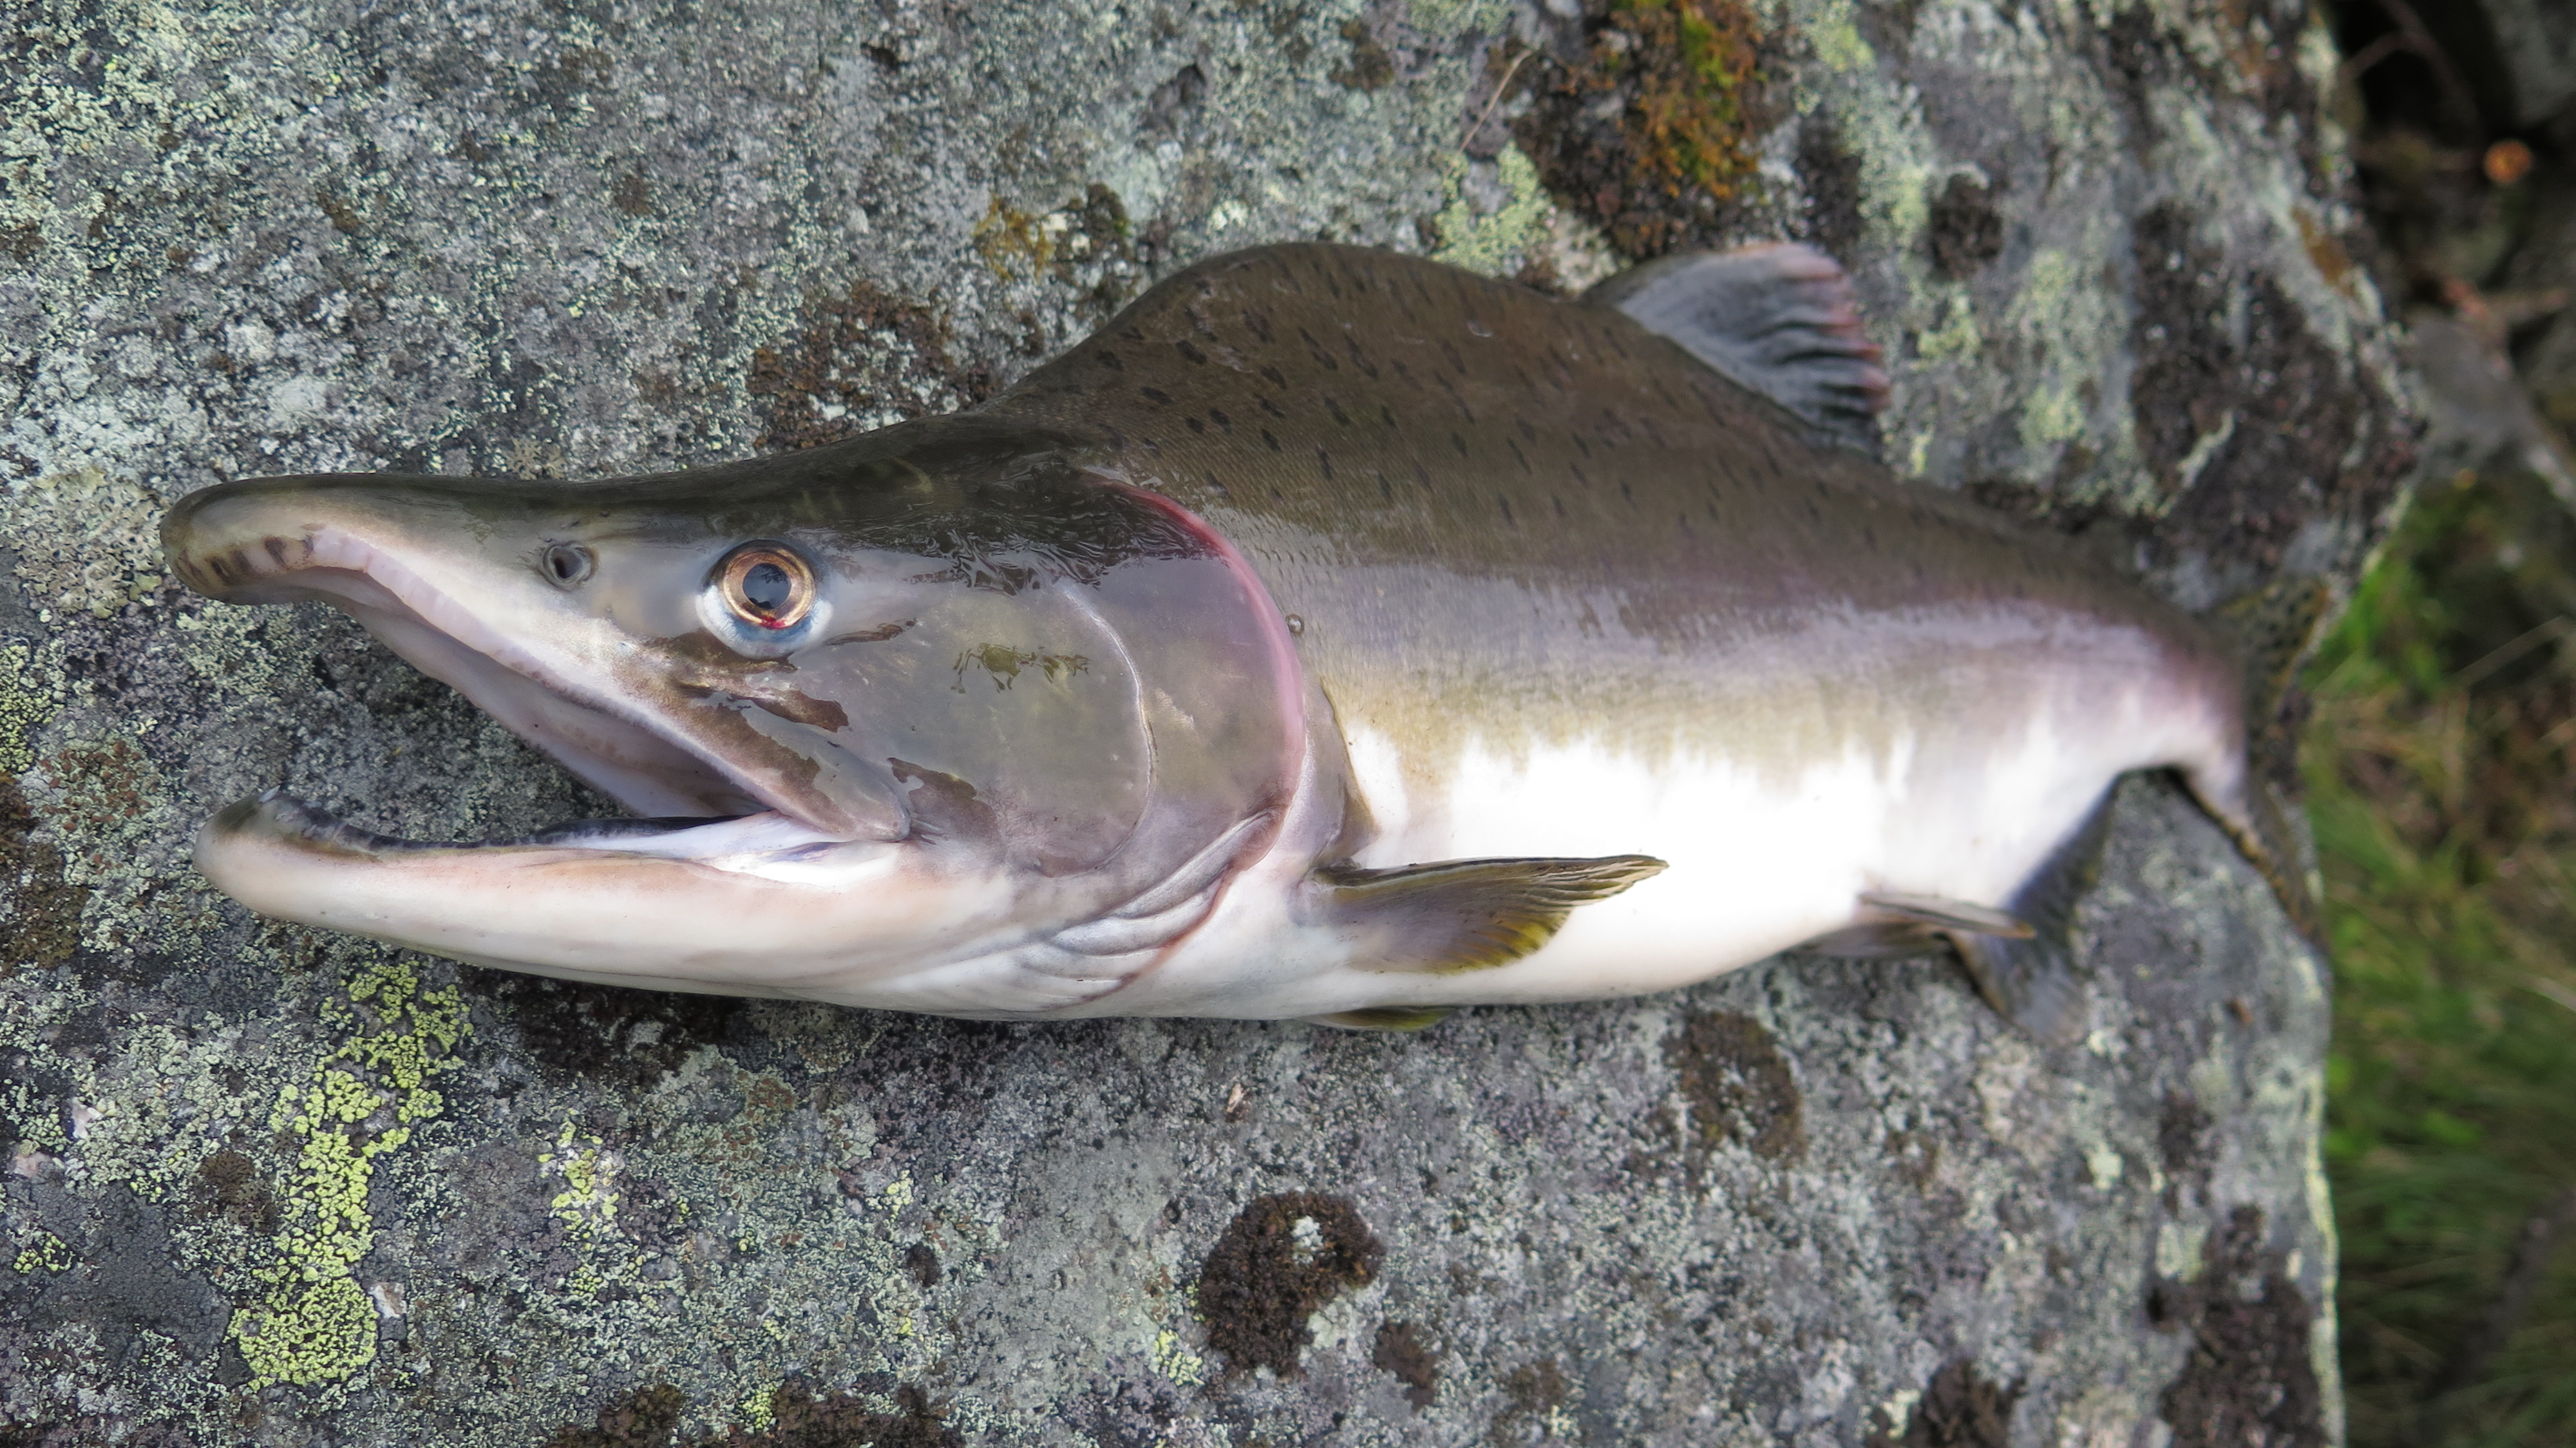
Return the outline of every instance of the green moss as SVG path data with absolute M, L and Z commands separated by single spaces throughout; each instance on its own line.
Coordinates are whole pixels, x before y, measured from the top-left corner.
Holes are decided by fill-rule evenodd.
M 1635 90 L 1624 125 L 1637 164 L 1674 194 L 1687 185 L 1724 199 L 1755 169 L 1754 136 L 1747 103 L 1758 78 L 1753 65 L 1757 32 L 1750 10 L 1729 0 L 1617 0 L 1610 19 L 1615 31 L 1629 38 L 1627 46 L 1596 49 L 1595 65 L 1610 77 L 1633 71 Z
M 2576 935 L 2576 803 L 2565 740 L 2576 731 L 2576 657 L 2553 624 L 2576 598 L 2576 530 L 2542 486 L 2474 479 L 2428 490 L 2322 650 L 2309 681 L 2316 703 L 2304 770 L 2324 877 L 2335 978 L 2324 1153 L 2344 1262 L 2339 1302 L 2355 1444 L 2415 1443 L 2423 1390 L 2489 1309 L 2527 1220 L 2565 1186 L 2576 1127 L 2576 973 L 2565 943 Z M 2564 1369 L 2576 1347 L 2576 1255 L 2563 1252 L 2535 1288 L 2524 1322 L 2459 1409 L 2453 1442 L 2563 1446 L 2576 1416 L 2576 1381 Z
M 453 1051 L 469 1029 L 457 989 L 422 991 L 409 964 L 383 961 L 363 967 L 345 986 L 346 1003 L 326 1001 L 324 1018 L 355 1029 L 341 1044 L 318 1059 L 306 1083 L 285 1087 L 271 1116 L 271 1127 L 299 1141 L 296 1170 L 279 1194 L 287 1219 L 277 1239 L 282 1259 L 261 1271 L 269 1290 L 234 1317 L 231 1331 L 259 1386 L 277 1383 L 318 1386 L 341 1381 L 371 1364 L 376 1352 L 375 1314 L 353 1274 L 376 1240 L 367 1199 L 376 1160 L 410 1142 L 415 1124 L 440 1115 L 445 1101 L 428 1083 L 457 1064 Z

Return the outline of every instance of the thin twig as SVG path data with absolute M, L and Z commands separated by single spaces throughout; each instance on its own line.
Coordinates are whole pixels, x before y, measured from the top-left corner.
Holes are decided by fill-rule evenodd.
M 2415 53 L 2425 60 L 2454 115 L 2472 135 L 2483 132 L 2483 121 L 2473 95 L 2408 0 L 2376 0 L 2382 11 L 2398 28 L 2347 59 L 2339 69 L 2339 79 L 2348 81 L 2402 49 Z
M 2536 648 L 2560 638 L 2576 626 L 2564 615 L 2546 620 L 2454 673 L 2448 683 L 2454 688 L 2465 688 L 2482 680 Z
M 2526 987 L 2572 1012 L 2576 1012 L 2576 990 L 2544 977 L 2527 975 L 2522 982 Z
M 1507 92 L 1509 84 L 1519 68 L 1530 56 L 1538 52 L 1534 49 L 1525 49 L 1513 59 L 1497 83 L 1482 112 L 1466 132 L 1462 145 L 1473 141 L 1493 114 Z

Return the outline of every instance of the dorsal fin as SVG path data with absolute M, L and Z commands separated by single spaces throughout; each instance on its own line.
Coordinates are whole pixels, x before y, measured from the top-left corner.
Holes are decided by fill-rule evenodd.
M 1645 327 L 1672 340 L 1727 377 L 1777 402 L 1838 441 L 1869 450 L 1875 441 L 1872 417 L 1886 405 L 1888 381 L 1879 364 L 1882 353 L 1864 334 L 1848 280 L 1838 263 L 1814 249 L 1794 243 L 1761 243 L 1731 250 L 1670 255 L 1614 276 L 1587 292 L 1584 301 L 1617 309 Z

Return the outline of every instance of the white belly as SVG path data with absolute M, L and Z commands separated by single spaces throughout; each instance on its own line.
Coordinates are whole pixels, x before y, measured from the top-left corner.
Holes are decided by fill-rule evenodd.
M 1352 739 L 1352 766 L 1381 831 L 1358 862 L 1379 868 L 1437 859 L 1652 854 L 1670 868 L 1618 896 L 1578 908 L 1548 947 L 1499 969 L 1407 981 L 1413 1003 L 1541 1001 L 1639 993 L 1675 987 L 1749 964 L 1852 923 L 1864 892 L 1931 895 L 2000 908 L 2077 826 L 2116 775 L 2142 762 L 2034 725 L 2018 740 L 1990 742 L 1973 768 L 1951 747 L 1927 754 L 1912 738 L 1815 762 L 1795 772 L 1765 771 L 1678 746 L 1657 759 L 1584 740 L 1507 754 L 1474 746 L 1439 776 L 1411 767 L 1388 739 L 1362 731 Z

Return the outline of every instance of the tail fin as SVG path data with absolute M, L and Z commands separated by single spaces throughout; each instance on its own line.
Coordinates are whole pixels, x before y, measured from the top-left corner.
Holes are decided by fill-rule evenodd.
M 2285 769 L 2296 760 L 2295 728 L 2283 709 L 2296 674 L 2335 609 L 2336 598 L 2326 579 L 2286 577 L 2220 608 L 2208 621 L 2236 647 L 2244 669 L 2244 711 L 2248 758 L 2241 783 L 2233 791 L 2211 780 L 2189 778 L 2191 789 L 2267 882 L 2304 935 L 2322 943 L 2324 926 L 2316 877 L 2271 778 L 2276 768 Z

